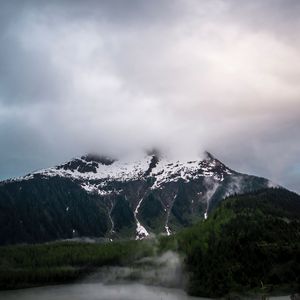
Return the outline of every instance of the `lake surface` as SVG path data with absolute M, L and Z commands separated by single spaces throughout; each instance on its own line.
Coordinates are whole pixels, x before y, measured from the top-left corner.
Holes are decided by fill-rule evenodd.
M 149 286 L 142 284 L 119 284 L 105 285 L 101 283 L 80 283 L 78 284 L 70 284 L 55 286 L 50 286 L 17 290 L 0 292 L 0 299 L 7 300 L 184 300 L 199 299 L 201 298 L 188 297 L 184 291 L 177 289 L 172 289 L 160 287 Z
M 74 284 L 68 284 L 53 286 L 49 286 L 25 289 L 6 291 L 0 291 L 0 299 L 7 300 L 193 300 L 199 299 L 203 300 L 208 298 L 189 297 L 182 289 L 167 288 L 147 285 L 141 283 L 115 284 L 111 284 L 107 285 L 102 283 L 78 283 Z M 269 300 L 291 300 L 290 296 L 281 296 L 279 297 L 268 297 Z M 262 299 L 258 296 L 250 299 Z M 243 298 L 247 300 L 251 298 Z

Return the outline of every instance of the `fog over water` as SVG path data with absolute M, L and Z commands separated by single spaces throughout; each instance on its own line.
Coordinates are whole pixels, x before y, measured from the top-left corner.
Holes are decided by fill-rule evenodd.
M 138 284 L 134 283 L 130 284 L 122 284 L 104 285 L 100 283 L 87 283 L 83 284 L 71 284 L 56 286 L 51 286 L 27 289 L 12 291 L 8 291 L 0 292 L 0 299 L 7 300 L 85 300 L 186 300 L 207 299 L 205 298 L 201 298 L 188 296 L 183 290 L 177 289 L 173 289 L 155 286 L 149 286 L 142 284 Z M 268 297 L 268 299 L 279 300 L 291 300 L 290 296 L 280 296 L 276 297 Z M 262 299 L 258 296 L 250 299 Z
M 92 283 L 88 283 L 84 284 L 75 284 L 56 286 L 52 286 L 4 292 L 0 292 L 0 299 L 11 300 L 71 300 L 69 299 L 76 300 L 155 300 L 198 299 L 200 298 L 188 297 L 185 292 L 181 290 L 150 286 L 147 286 L 143 284 L 125 284 L 107 285 Z
M 100 268 L 97 272 L 86 277 L 77 283 L 26 289 L 13 291 L 0 292 L 0 299 L 11 300 L 65 300 L 69 299 L 76 300 L 149 300 L 190 299 L 196 299 L 187 295 L 184 291 L 185 279 L 185 275 L 183 271 L 180 257 L 174 252 L 169 251 L 157 257 L 148 257 L 137 261 L 129 267 L 129 266 L 124 267 L 110 266 Z

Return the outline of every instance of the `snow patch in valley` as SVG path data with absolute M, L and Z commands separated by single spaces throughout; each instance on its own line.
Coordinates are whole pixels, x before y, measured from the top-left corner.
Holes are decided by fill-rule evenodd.
M 170 202 L 170 207 L 168 204 L 166 209 L 165 207 L 165 210 L 167 213 L 165 225 L 165 229 L 168 237 L 169 236 L 171 235 L 171 231 L 168 222 L 169 224 L 169 221 L 170 213 L 174 203 L 177 196 L 177 194 L 175 194 L 171 203 Z
M 149 236 L 149 234 L 145 228 L 145 227 L 142 226 L 137 217 L 138 213 L 138 211 L 143 200 L 143 198 L 141 198 L 134 212 L 134 217 L 136 221 L 136 231 L 137 235 L 136 236 L 136 240 L 140 240 L 145 238 L 145 237 Z
M 115 232 L 114 228 L 115 226 L 112 216 L 112 211 L 113 213 L 114 204 L 112 200 L 110 203 L 110 205 L 111 205 L 109 209 L 108 210 L 108 216 L 111 223 L 111 228 L 109 232 L 110 235 L 114 234 Z
M 205 178 L 204 183 L 207 189 L 206 193 L 203 196 L 203 200 L 206 201 L 207 205 L 206 210 L 204 214 L 204 219 L 206 220 L 208 217 L 208 213 L 211 200 L 213 196 L 217 190 L 219 186 L 219 183 L 214 181 L 210 178 Z
M 165 227 L 167 235 L 168 236 L 172 235 L 171 234 L 171 232 L 168 226 L 166 225 Z
M 104 189 L 102 188 L 106 186 L 102 183 L 102 184 L 95 183 L 83 182 L 83 183 L 79 185 L 85 190 L 90 193 L 95 193 L 101 196 L 107 196 L 113 194 L 119 194 L 123 191 L 121 190 L 115 190 L 117 189 L 111 190 Z

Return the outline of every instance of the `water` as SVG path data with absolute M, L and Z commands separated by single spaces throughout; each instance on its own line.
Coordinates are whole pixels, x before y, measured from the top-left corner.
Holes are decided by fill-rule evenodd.
M 0 292 L 0 299 L 7 300 L 181 300 L 202 299 L 188 296 L 183 290 L 166 288 L 161 287 L 149 286 L 142 284 L 119 284 L 105 285 L 101 283 L 81 283 L 77 284 L 68 284 L 56 286 L 50 286 L 17 290 L 5 291 Z
M 101 283 L 77 283 L 75 284 L 67 284 L 55 286 L 46 286 L 42 287 L 7 291 L 0 291 L 0 299 L 7 300 L 193 300 L 204 300 L 208 298 L 189 297 L 183 290 L 179 289 L 151 286 L 140 283 L 134 283 L 112 284 L 108 285 Z M 278 297 L 270 297 L 264 298 L 270 300 L 291 300 L 290 296 L 282 296 Z M 253 298 L 239 298 L 244 300 L 262 299 L 261 295 Z

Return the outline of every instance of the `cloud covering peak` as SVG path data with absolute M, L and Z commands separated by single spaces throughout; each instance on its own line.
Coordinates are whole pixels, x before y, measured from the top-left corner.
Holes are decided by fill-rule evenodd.
M 154 147 L 189 155 L 208 150 L 214 153 L 232 167 L 242 171 L 262 175 L 299 192 L 300 172 L 300 40 L 299 1 L 287 0 L 271 0 L 244 2 L 234 0 L 116 1 L 16 1 L 0 2 L 0 98 L 1 178 L 19 175 L 32 169 L 44 167 L 86 152 L 97 152 L 117 156 Z

